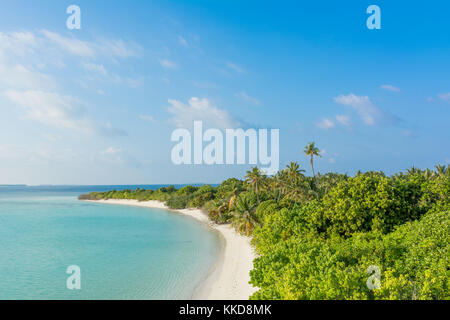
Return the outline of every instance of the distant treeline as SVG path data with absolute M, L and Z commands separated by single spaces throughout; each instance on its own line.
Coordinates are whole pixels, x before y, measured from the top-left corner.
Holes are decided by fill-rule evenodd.
M 92 193 L 80 196 L 82 200 L 116 199 L 157 200 L 165 202 L 170 208 L 203 208 L 208 212 L 211 219 L 218 223 L 232 223 L 238 232 L 250 236 L 259 256 L 254 262 L 254 268 L 251 272 L 251 283 L 260 288 L 251 298 L 256 299 L 449 299 L 450 261 L 450 170 L 448 166 L 437 166 L 435 170 L 421 170 L 413 168 L 404 173 L 388 176 L 381 172 L 358 173 L 353 177 L 335 173 L 321 174 L 311 177 L 304 176 L 298 163 L 292 162 L 284 169 L 269 178 L 257 168 L 248 171 L 245 180 L 229 179 L 216 187 L 206 185 L 198 187 L 187 186 L 177 190 L 173 187 L 165 187 L 154 191 L 141 189 Z M 372 290 L 366 283 L 371 275 L 366 272 L 371 265 L 380 270 L 380 288 Z

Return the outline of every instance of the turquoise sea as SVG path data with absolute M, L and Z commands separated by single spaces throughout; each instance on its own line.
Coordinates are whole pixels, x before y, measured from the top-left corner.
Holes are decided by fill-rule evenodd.
M 0 299 L 188 299 L 212 268 L 220 253 L 221 240 L 218 234 L 190 217 L 158 209 L 91 203 L 76 200 L 79 194 L 94 191 L 133 188 L 137 186 L 63 186 L 43 186 L 37 187 L 15 186 L 0 186 Z M 81 271 L 81 290 L 68 290 L 65 281 L 70 275 L 66 273 L 67 267 L 72 265 L 79 266 Z M 155 189 L 161 186 L 138 186 Z

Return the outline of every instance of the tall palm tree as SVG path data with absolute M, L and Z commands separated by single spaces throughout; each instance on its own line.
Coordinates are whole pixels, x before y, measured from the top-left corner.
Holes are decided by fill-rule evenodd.
M 230 211 L 240 191 L 238 186 L 236 182 L 234 182 L 233 181 L 231 194 L 228 205 Z
M 298 181 L 299 177 L 303 176 L 302 172 L 306 172 L 304 171 L 306 170 L 300 169 L 300 165 L 296 162 L 292 162 L 291 160 L 290 164 L 286 166 L 287 174 L 288 178 L 291 183 L 295 183 Z
M 279 170 L 272 178 L 271 177 L 269 182 L 272 190 L 272 193 L 274 198 L 278 203 L 280 200 L 282 195 L 285 194 L 287 183 L 287 177 L 286 170 Z
M 260 196 L 259 196 L 261 188 L 262 188 L 265 181 L 266 176 L 262 173 L 261 172 L 258 167 L 253 167 L 251 171 L 247 171 L 247 173 L 245 177 L 246 181 L 252 188 L 255 192 L 257 196 L 258 205 L 260 202 Z
M 304 152 L 306 156 L 310 156 L 310 162 L 312 169 L 313 177 L 315 177 L 315 175 L 313 163 L 314 156 L 316 156 L 321 157 L 319 148 L 316 147 L 314 142 L 311 142 L 305 147 Z
M 233 226 L 237 229 L 237 231 L 248 236 L 259 223 L 255 215 L 255 205 L 248 197 L 239 195 L 236 201 L 235 206 L 234 216 L 232 222 Z

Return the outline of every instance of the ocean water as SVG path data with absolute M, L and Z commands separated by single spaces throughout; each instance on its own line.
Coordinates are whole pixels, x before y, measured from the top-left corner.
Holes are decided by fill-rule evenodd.
M 92 191 L 132 188 L 128 186 L 64 187 L 4 187 L 0 188 L 0 299 L 188 299 L 212 268 L 220 253 L 221 242 L 218 234 L 191 218 L 164 210 L 137 207 L 89 203 L 76 200 L 79 194 Z M 70 265 L 79 266 L 81 271 L 81 290 L 69 290 L 65 284 L 70 275 L 65 272 Z M 145 186 L 153 189 L 161 186 Z

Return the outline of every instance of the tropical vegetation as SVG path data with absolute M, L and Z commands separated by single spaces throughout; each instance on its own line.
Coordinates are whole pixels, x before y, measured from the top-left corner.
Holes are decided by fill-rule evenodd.
M 310 161 L 313 177 L 305 176 L 298 162 L 292 162 L 284 169 L 272 176 L 268 176 L 256 167 L 247 172 L 244 180 L 231 178 L 216 186 L 187 186 L 177 189 L 173 186 L 152 190 L 139 189 L 96 193 L 80 196 L 80 199 L 135 199 L 140 201 L 153 200 L 163 201 L 171 208 L 204 208 L 215 223 L 231 223 L 237 231 L 252 238 L 252 242 L 258 255 L 254 262 L 254 269 L 250 272 L 251 283 L 259 289 L 250 299 L 449 299 L 450 263 L 450 167 L 441 165 L 437 166 L 436 170 L 412 168 L 406 172 L 388 176 L 381 172 L 358 172 L 355 176 L 333 173 L 321 174 L 314 171 L 314 156 L 320 156 L 320 150 L 311 142 L 303 151 Z M 374 266 L 379 270 L 380 287 L 373 289 L 368 284 L 372 274 L 367 272 Z

